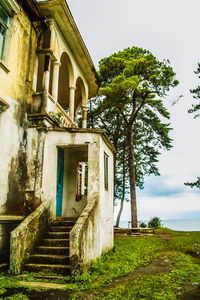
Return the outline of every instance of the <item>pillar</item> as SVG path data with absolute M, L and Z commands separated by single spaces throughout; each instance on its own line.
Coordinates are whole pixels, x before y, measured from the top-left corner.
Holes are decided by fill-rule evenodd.
M 54 62 L 53 60 L 53 72 L 52 87 L 52 96 L 53 98 L 57 103 L 58 99 L 58 88 L 59 72 L 60 62 L 59 62 L 55 60 Z
M 44 70 L 42 83 L 43 91 L 47 92 L 48 94 L 49 89 L 49 85 L 50 69 L 51 53 L 47 52 L 45 53 L 44 62 Z
M 87 128 L 87 113 L 88 109 L 87 106 L 82 106 L 82 128 Z
M 70 117 L 73 122 L 74 120 L 74 112 L 75 96 L 75 91 L 76 87 L 69 87 L 69 91 L 70 89 L 69 94 L 69 117 Z

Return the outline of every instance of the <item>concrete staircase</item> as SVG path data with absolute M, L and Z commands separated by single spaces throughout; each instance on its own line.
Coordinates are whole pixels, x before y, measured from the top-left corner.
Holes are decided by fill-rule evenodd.
M 74 225 L 76 221 L 75 219 L 58 219 L 49 225 L 48 230 L 45 232 L 40 244 L 36 246 L 32 254 L 30 255 L 29 260 L 25 265 L 24 268 L 25 271 L 46 273 L 53 274 L 70 275 L 69 254 L 69 236 L 70 232 Z

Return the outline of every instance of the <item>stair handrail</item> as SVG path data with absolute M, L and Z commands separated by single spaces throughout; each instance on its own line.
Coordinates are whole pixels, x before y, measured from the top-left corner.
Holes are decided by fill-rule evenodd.
M 20 274 L 22 270 L 24 264 L 28 258 L 36 242 L 37 242 L 41 235 L 48 222 L 49 217 L 49 213 L 50 203 L 46 202 L 43 202 L 11 232 L 10 245 L 10 271 L 15 274 Z
M 92 223 L 94 227 L 94 232 L 96 229 L 96 235 L 97 235 L 97 229 L 98 231 L 97 224 L 95 224 L 96 215 L 98 207 L 98 199 L 99 197 L 97 193 L 96 193 L 89 199 L 87 204 L 70 233 L 70 265 L 73 273 L 74 272 L 80 272 L 87 271 L 89 267 L 90 262 L 92 259 L 92 257 L 88 258 L 87 255 L 87 251 L 84 250 L 89 246 L 87 245 L 88 241 L 91 243 L 86 236 L 87 234 L 89 225 Z M 96 237 L 96 240 L 98 240 L 97 236 Z

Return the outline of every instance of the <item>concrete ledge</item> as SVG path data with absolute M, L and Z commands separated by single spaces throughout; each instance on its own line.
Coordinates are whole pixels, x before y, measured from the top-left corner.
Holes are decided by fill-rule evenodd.
M 155 228 L 143 228 L 139 227 L 137 228 L 114 228 L 114 233 L 115 235 L 120 234 L 128 234 L 130 235 L 136 233 L 141 234 L 139 233 L 146 234 L 151 234 L 149 233 L 154 234 L 155 232 Z
M 95 259 L 99 255 L 98 250 L 95 243 L 97 238 L 97 231 L 95 219 L 96 217 L 96 213 L 98 206 L 98 198 L 96 194 L 92 199 L 89 200 L 85 208 L 77 221 L 75 225 L 70 233 L 70 264 L 73 271 L 83 272 L 88 270 L 91 260 Z M 93 238 L 95 235 L 95 239 Z
M 10 106 L 5 100 L 0 97 L 0 113 L 6 111 Z M 1 60 L 0 62 L 0 68 L 1 66 Z
M 10 271 L 13 273 L 18 274 L 21 272 L 23 265 L 28 258 L 35 244 L 40 238 L 43 231 L 47 224 L 49 216 L 49 203 L 43 203 L 33 212 L 18 226 L 11 232 L 10 251 Z
M 12 215 L 0 215 L 0 224 L 3 223 L 14 223 L 23 221 L 25 218 L 24 216 Z

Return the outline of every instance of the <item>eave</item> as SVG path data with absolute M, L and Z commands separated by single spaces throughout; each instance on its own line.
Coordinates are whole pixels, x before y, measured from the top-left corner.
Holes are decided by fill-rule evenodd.
M 65 0 L 38 0 L 40 6 L 47 18 L 55 20 L 65 39 L 73 55 L 81 69 L 89 85 L 89 98 L 95 96 L 97 92 L 99 87 L 97 82 L 98 82 L 96 70 L 93 62 L 86 46 L 77 27 L 70 10 Z
M 20 5 L 21 5 L 28 15 L 32 22 L 33 21 L 41 21 L 45 22 L 46 21 L 46 17 L 36 0 L 17 0 Z

